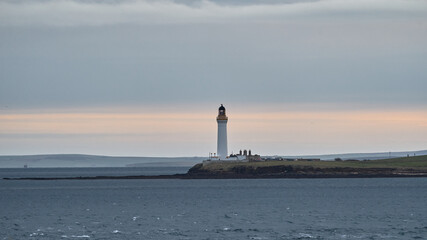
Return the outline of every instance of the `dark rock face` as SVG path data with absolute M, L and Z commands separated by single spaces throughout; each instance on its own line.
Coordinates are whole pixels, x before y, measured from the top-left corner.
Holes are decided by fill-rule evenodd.
M 423 171 L 408 169 L 405 170 L 393 168 L 353 168 L 349 167 L 319 168 L 308 166 L 292 166 L 288 165 L 259 167 L 240 165 L 233 167 L 229 170 L 225 171 L 223 169 L 211 170 L 204 168 L 202 164 L 197 164 L 188 171 L 185 178 L 335 178 L 358 177 L 427 177 L 427 171 Z
M 202 163 L 198 163 L 188 170 L 187 174 L 191 175 L 194 174 L 206 173 L 208 172 L 204 169 L 202 169 L 203 165 Z

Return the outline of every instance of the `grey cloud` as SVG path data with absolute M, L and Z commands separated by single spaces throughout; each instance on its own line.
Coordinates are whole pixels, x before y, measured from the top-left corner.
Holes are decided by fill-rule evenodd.
M 275 103 L 311 103 L 315 102 L 405 105 L 426 105 L 427 73 L 427 51 L 425 47 L 427 40 L 427 17 L 403 17 L 406 9 L 425 12 L 425 8 L 414 9 L 424 2 L 391 0 L 384 8 L 393 12 L 405 2 L 400 14 L 386 18 L 353 19 L 333 16 L 328 18 L 312 17 L 311 4 L 316 5 L 318 9 L 345 9 L 366 13 L 367 1 L 338 1 L 322 1 L 314 3 L 296 3 L 294 10 L 311 17 L 273 21 L 243 21 L 243 15 L 250 20 L 261 16 L 267 20 L 271 13 L 282 11 L 285 7 L 275 9 L 269 5 L 225 5 L 221 3 L 201 2 L 199 7 L 170 2 L 127 1 L 123 3 L 144 5 L 157 4 L 154 11 L 166 14 L 174 6 L 179 8 L 177 15 L 192 19 L 192 24 L 138 24 L 128 22 L 120 24 L 92 25 L 78 14 L 63 18 L 71 23 L 81 21 L 83 25 L 70 26 L 42 24 L 36 19 L 19 26 L 5 25 L 0 26 L 0 106 L 21 107 L 47 107 L 141 104 L 166 103 L 219 102 Z M 94 18 L 103 23 L 122 2 L 106 4 L 92 2 L 87 9 L 85 3 L 70 1 L 44 1 L 36 4 L 58 4 L 59 11 L 65 11 L 62 4 L 70 4 L 88 10 L 83 15 L 96 11 Z M 232 13 L 247 6 L 248 12 L 239 14 L 240 22 L 215 23 L 197 22 L 192 14 L 219 10 L 219 16 L 235 17 Z M 132 20 L 132 10 L 123 8 L 123 19 Z M 7 16 L 20 16 L 19 4 L 5 2 L 19 9 Z M 383 1 L 369 1 L 375 10 L 382 7 Z M 22 7 L 33 4 L 24 2 Z M 9 23 L 16 21 L 11 17 Z
M 231 1 L 229 5 L 224 1 L 190 1 L 185 4 L 181 1 L 148 1 L 144 0 L 134 1 L 73 1 L 60 0 L 56 1 L 26 1 L 14 2 L 8 1 L 0 2 L 0 24 L 5 26 L 30 25 L 75 26 L 88 25 L 92 26 L 116 24 L 161 24 L 210 23 L 249 22 L 291 20 L 297 18 L 301 19 L 317 17 L 330 19 L 339 16 L 344 18 L 373 17 L 398 17 L 425 17 L 427 9 L 427 3 L 423 1 L 391 0 L 381 0 L 371 1 L 363 0 L 341 1 L 337 0 L 309 1 L 269 1 L 265 2 L 255 1 Z

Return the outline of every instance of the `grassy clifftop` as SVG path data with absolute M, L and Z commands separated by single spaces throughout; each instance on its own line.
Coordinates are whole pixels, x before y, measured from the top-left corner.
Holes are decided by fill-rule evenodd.
M 189 175 L 217 175 L 218 177 L 231 176 L 237 177 L 241 176 L 254 177 L 290 177 L 295 176 L 300 177 L 309 176 L 316 177 L 326 176 L 330 177 L 367 176 L 387 176 L 418 175 L 422 174 L 427 176 L 427 155 L 419 156 L 379 160 L 357 161 L 276 161 L 254 162 L 239 162 L 215 161 L 202 164 L 198 164 L 189 170 Z
M 255 168 L 260 167 L 285 166 L 296 166 L 294 167 L 302 166 L 300 167 L 308 166 L 318 168 L 420 168 L 427 169 L 427 155 L 420 156 L 397 158 L 378 160 L 356 161 L 276 161 L 254 162 L 233 162 L 221 161 L 214 162 L 201 166 L 201 169 L 211 170 L 213 171 L 220 170 L 225 171 L 229 170 L 234 167 L 241 166 L 246 166 Z

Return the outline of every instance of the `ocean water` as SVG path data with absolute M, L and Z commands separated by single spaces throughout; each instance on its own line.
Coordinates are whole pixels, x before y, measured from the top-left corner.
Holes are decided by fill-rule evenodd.
M 0 180 L 0 239 L 255 239 L 427 239 L 427 178 L 375 178 L 373 179 L 268 179 L 212 180 L 73 180 L 37 181 L 12 181 Z

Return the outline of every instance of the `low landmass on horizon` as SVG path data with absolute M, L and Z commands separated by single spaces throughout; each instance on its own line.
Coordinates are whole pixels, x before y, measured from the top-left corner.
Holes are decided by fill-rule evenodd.
M 337 159 L 334 161 L 316 161 L 300 159 L 296 161 L 278 160 L 249 162 L 245 161 L 204 161 L 190 168 L 186 174 L 160 175 L 109 176 L 65 177 L 40 177 L 2 178 L 6 180 L 85 180 L 108 179 L 234 179 L 257 178 L 363 178 L 386 177 L 427 177 L 427 154 L 420 156 L 416 156 L 378 160 L 345 160 Z
M 206 157 L 122 157 L 76 154 L 43 154 L 45 155 L 0 156 L 0 168 L 21 168 L 25 166 L 32 168 L 59 167 L 146 167 L 150 166 L 157 167 L 172 167 L 177 166 L 190 167 L 206 159 Z M 427 155 L 427 150 L 423 150 L 419 151 L 386 152 L 378 153 L 356 153 L 338 154 L 316 155 L 286 156 L 288 155 L 278 156 L 262 156 L 265 158 L 276 158 L 280 157 L 285 158 L 292 158 L 296 159 L 301 158 L 315 158 L 323 160 L 333 160 L 336 158 L 340 158 L 343 160 L 353 159 L 358 160 L 370 160 L 391 158 L 404 157 L 408 155 L 412 156 Z

